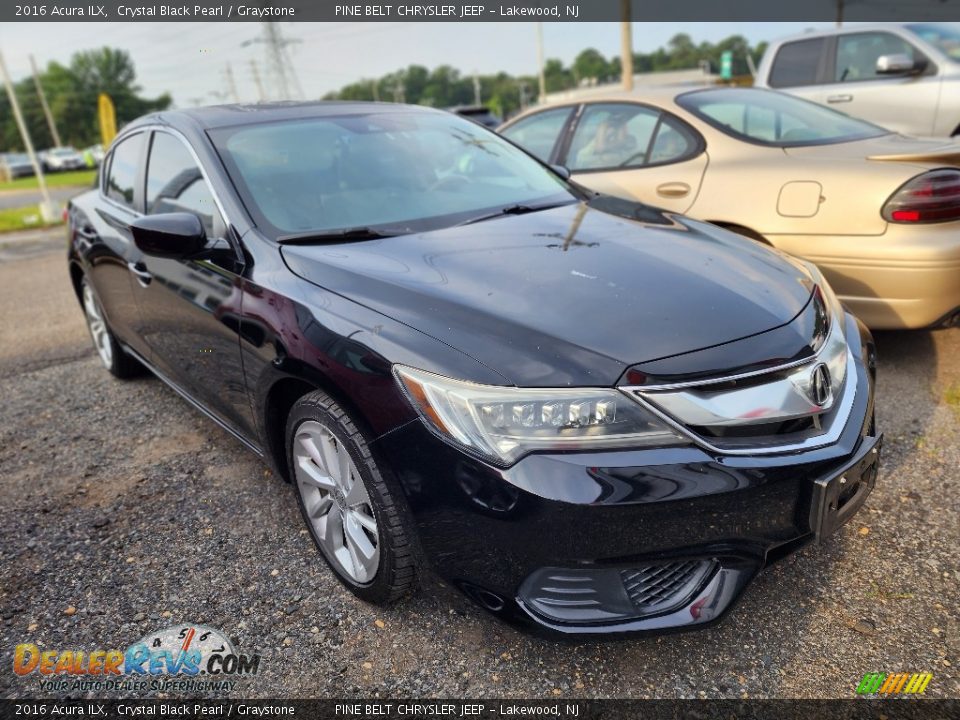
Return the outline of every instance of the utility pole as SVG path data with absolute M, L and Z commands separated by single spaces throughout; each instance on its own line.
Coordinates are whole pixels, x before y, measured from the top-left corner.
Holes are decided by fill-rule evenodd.
M 37 179 L 42 199 L 40 206 L 40 213 L 45 222 L 51 222 L 55 217 L 56 213 L 47 188 L 42 167 L 38 160 L 27 128 L 23 118 L 13 85 L 8 73 L 2 53 L 0 53 L 0 70 L 16 123 Z
M 478 106 L 482 104 L 481 99 L 481 85 L 479 77 L 475 69 L 473 76 L 474 104 Z
M 250 62 L 252 74 L 258 93 L 259 102 L 265 102 L 266 98 L 260 76 L 258 64 L 255 59 L 251 59 Z
M 31 53 L 29 59 L 31 66 L 34 82 L 41 105 L 44 112 L 49 130 L 55 147 L 61 147 L 62 145 L 58 131 L 55 123 L 39 78 L 39 75 L 34 57 Z
M 836 10 L 836 25 L 838 28 L 842 27 L 844 18 L 844 10 L 845 0 L 836 0 L 837 7 Z
M 622 79 L 623 87 L 624 91 L 629 92 L 633 91 L 633 65 L 631 17 L 631 4 L 630 0 L 621 0 L 621 57 Z
M 299 96 L 303 97 L 303 93 L 293 67 L 286 50 L 287 46 L 299 42 L 299 40 L 283 38 L 279 23 L 273 22 L 262 22 L 264 33 L 262 37 L 245 41 L 240 45 L 244 47 L 257 43 L 262 43 L 266 44 L 268 66 L 283 100 L 292 100 L 292 88 L 295 87 Z
M 232 99 L 235 104 L 240 102 L 232 69 L 231 63 L 227 62 L 225 70 L 225 74 L 227 82 L 228 94 Z
M 544 61 L 543 38 L 543 31 L 542 22 L 536 22 L 536 40 L 538 71 L 539 93 L 538 102 L 544 102 L 546 97 L 546 90 Z
M 378 103 L 380 99 L 379 96 L 379 81 L 376 79 L 372 79 L 371 82 L 373 100 Z

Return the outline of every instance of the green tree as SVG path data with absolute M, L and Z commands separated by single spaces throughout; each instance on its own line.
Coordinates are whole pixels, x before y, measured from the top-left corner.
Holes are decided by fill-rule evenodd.
M 600 52 L 593 48 L 589 48 L 582 51 L 575 59 L 572 68 L 574 76 L 578 83 L 588 80 L 595 80 L 598 82 L 604 82 L 610 75 L 610 67 L 608 62 Z
M 555 59 L 550 59 L 545 62 L 544 69 L 546 92 L 550 93 L 564 90 L 574 87 L 573 75 L 570 69 L 565 68 L 561 60 Z

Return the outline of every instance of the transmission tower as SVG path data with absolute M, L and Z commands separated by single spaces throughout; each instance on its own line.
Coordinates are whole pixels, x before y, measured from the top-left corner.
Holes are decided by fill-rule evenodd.
M 289 100 L 295 98 L 303 98 L 303 92 L 287 50 L 288 46 L 300 42 L 298 39 L 283 38 L 279 23 L 271 22 L 263 22 L 263 36 L 242 42 L 243 47 L 262 42 L 266 47 L 266 55 L 268 71 L 274 82 L 281 100 Z

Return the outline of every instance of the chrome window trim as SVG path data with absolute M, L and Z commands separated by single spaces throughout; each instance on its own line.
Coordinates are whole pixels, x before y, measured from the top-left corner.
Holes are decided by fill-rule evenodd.
M 847 367 L 841 402 L 828 430 L 821 434 L 809 438 L 799 443 L 742 448 L 723 448 L 711 443 L 668 415 L 646 400 L 638 393 L 650 389 L 644 386 L 623 386 L 617 389 L 683 436 L 689 439 L 696 445 L 708 451 L 722 455 L 735 455 L 742 456 L 778 454 L 809 450 L 833 444 L 837 441 L 848 423 L 857 393 L 857 373 L 853 354 L 848 346 L 847 353 Z M 727 377 L 723 381 L 731 379 Z

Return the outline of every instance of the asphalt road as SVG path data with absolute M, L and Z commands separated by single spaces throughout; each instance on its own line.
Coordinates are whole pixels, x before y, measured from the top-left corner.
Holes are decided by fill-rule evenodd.
M 458 697 L 851 697 L 864 672 L 933 672 L 927 697 L 960 696 L 958 601 L 960 597 L 960 330 L 878 334 L 881 363 L 878 397 L 878 423 L 887 436 L 881 478 L 864 511 L 824 546 L 809 547 L 763 573 L 723 624 L 706 630 L 657 638 L 574 644 L 530 638 L 502 624 L 432 578 L 418 595 L 387 611 L 365 605 L 344 591 L 325 568 L 302 528 L 292 491 L 240 445 L 153 378 L 116 382 L 99 366 L 68 283 L 61 237 L 0 244 L 0 618 L 0 697 L 40 695 L 36 677 L 22 678 L 11 673 L 12 650 L 17 643 L 34 642 L 45 648 L 124 648 L 147 633 L 183 620 L 224 629 L 244 651 L 263 655 L 259 675 L 238 680 L 232 697 L 425 696 Z
M 8 190 L 0 191 L 0 210 L 17 208 L 40 203 L 42 198 L 38 189 L 25 189 L 23 190 Z M 51 199 L 59 204 L 65 204 L 67 200 L 84 191 L 85 187 L 68 186 L 66 187 L 52 187 L 48 189 Z M 0 237 L 0 243 L 4 242 Z

